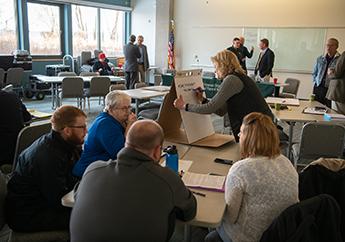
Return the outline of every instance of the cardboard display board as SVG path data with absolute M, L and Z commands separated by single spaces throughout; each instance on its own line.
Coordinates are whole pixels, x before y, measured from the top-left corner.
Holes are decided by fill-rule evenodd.
M 169 93 L 165 97 L 162 104 L 160 114 L 158 118 L 158 122 L 162 127 L 164 131 L 166 140 L 173 142 L 200 146 L 213 147 L 218 147 L 235 139 L 230 135 L 217 134 L 214 130 L 210 116 L 211 115 L 199 114 L 176 109 L 173 105 L 174 100 L 181 94 L 186 103 L 196 104 L 197 100 L 193 92 L 193 88 L 202 87 L 203 89 L 203 84 L 201 74 L 201 70 L 192 70 L 190 71 L 181 71 L 176 73 L 174 82 L 173 82 Z

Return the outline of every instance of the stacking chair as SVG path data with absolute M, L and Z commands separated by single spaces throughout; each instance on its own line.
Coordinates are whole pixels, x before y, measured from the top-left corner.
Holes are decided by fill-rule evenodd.
M 164 74 L 160 75 L 162 76 L 162 84 L 160 85 L 167 86 L 171 86 L 173 81 L 174 81 L 174 76 L 171 74 Z
M 7 71 L 6 81 L 6 85 L 11 84 L 13 85 L 13 91 L 17 91 L 17 90 L 21 91 L 23 96 L 24 96 L 24 89 L 22 84 L 22 80 L 24 73 L 24 69 L 20 67 L 15 67 L 17 68 L 9 68 Z
M 43 135 L 50 132 L 51 128 L 51 124 L 52 123 L 49 122 L 36 125 L 32 124 L 31 126 L 27 126 L 22 129 L 19 133 L 17 139 L 15 151 L 14 155 L 14 159 L 12 169 L 12 171 L 14 171 L 16 167 L 18 157 L 19 157 L 20 153 L 28 147 L 37 139 Z
M 5 84 L 5 73 L 4 69 L 0 68 L 0 88 L 2 88 Z
M 125 90 L 127 89 L 125 84 L 114 84 L 110 86 L 109 89 L 110 92 L 116 90 Z
M 59 106 L 63 105 L 62 104 L 62 99 L 65 98 L 77 98 L 77 106 L 82 109 L 83 109 L 83 101 L 84 103 L 84 108 L 85 106 L 85 101 L 84 88 L 83 90 L 84 84 L 83 79 L 80 77 L 65 77 L 62 81 L 62 86 L 61 91 L 59 94 Z
M 169 98 L 171 98 L 171 97 L 170 93 L 167 93 L 163 98 L 162 103 L 159 108 L 146 109 L 139 112 L 138 114 L 138 118 L 139 120 L 144 119 L 149 119 L 158 121 L 160 117 L 162 108 L 163 108 L 163 105 L 168 105 Z
M 88 101 L 88 108 L 90 112 L 90 98 L 93 97 L 102 97 L 103 99 L 103 106 L 105 102 L 105 97 L 109 91 L 110 84 L 110 80 L 109 77 L 108 77 L 95 76 L 91 78 L 90 85 L 90 89 L 88 89 L 86 93 L 86 97 Z
M 282 92 L 279 96 L 285 98 L 296 98 L 300 83 L 300 80 L 291 78 L 287 78 L 285 82 L 285 83 L 289 84 L 288 86 L 284 86 Z
M 77 76 L 76 73 L 72 72 L 59 72 L 58 75 L 60 77 L 66 77 Z
M 46 231 L 42 232 L 26 233 L 11 231 L 5 222 L 5 216 L 4 218 L 5 210 L 5 198 L 7 193 L 6 180 L 4 175 L 0 173 L 0 228 L 1 238 L 0 236 L 1 241 L 20 242 L 57 242 L 55 241 L 65 242 L 69 241 L 69 235 L 68 231 Z
M 308 165 L 312 161 L 317 159 L 321 157 L 326 158 L 341 158 L 343 154 L 344 147 L 345 127 L 336 124 L 328 123 L 318 123 L 308 123 L 304 125 L 302 129 L 301 140 L 299 144 L 294 144 L 292 147 L 292 151 L 295 165 Z
M 151 101 L 151 99 L 145 100 L 141 100 L 140 104 L 139 105 L 139 113 L 141 110 L 152 109 L 159 109 L 161 104 L 161 98 L 158 99 L 160 100 Z M 147 84 L 143 83 L 136 83 L 135 85 L 135 89 L 140 88 L 147 87 Z

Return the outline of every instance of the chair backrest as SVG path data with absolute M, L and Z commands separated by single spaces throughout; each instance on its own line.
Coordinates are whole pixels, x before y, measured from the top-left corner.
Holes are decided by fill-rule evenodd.
M 7 70 L 6 83 L 7 84 L 13 84 L 13 86 L 21 86 L 22 79 L 24 74 L 24 69 L 20 67 L 15 67 L 17 68 L 10 68 Z
M 4 81 L 5 76 L 5 72 L 4 69 L 0 68 L 0 86 L 1 88 L 4 84 L 5 80 Z
M 102 97 L 106 96 L 109 91 L 109 88 L 111 84 L 110 79 L 111 78 L 103 76 L 98 76 L 96 77 L 92 77 L 90 83 L 90 89 L 89 96 L 102 96 Z
M 87 64 L 87 60 L 88 62 L 91 58 L 91 51 L 82 51 L 80 55 L 80 64 L 82 65 Z
M 215 78 L 215 73 L 210 71 L 203 71 L 202 76 L 204 77 L 208 77 Z
M 7 187 L 5 175 L 1 172 L 0 173 L 0 231 L 6 223 L 5 218 L 5 207 L 4 209 L 5 203 L 5 199 L 7 191 Z
M 148 86 L 144 83 L 136 83 L 134 87 L 135 89 L 145 87 L 146 87 Z
M 76 73 L 72 72 L 59 72 L 58 75 L 60 77 L 64 77 L 73 76 L 71 77 L 76 76 L 77 76 Z
M 342 241 L 340 227 L 341 229 L 340 221 L 341 211 L 337 202 L 332 196 L 325 194 L 319 195 L 292 205 L 284 210 L 272 223 L 264 232 L 259 242 L 284 241 L 331 241 L 338 242 Z
M 299 88 L 300 82 L 300 80 L 292 78 L 287 78 L 285 81 L 285 83 L 289 84 L 288 86 L 284 86 L 282 92 L 284 93 L 288 93 L 292 94 L 296 96 Z
M 126 90 L 127 89 L 125 84 L 114 84 L 109 87 L 109 91 L 120 90 Z
M 80 72 L 79 76 L 99 76 L 99 73 L 95 72 L 89 72 L 83 71 L 81 72 Z
M 94 51 L 94 57 L 97 58 L 98 58 L 98 55 L 104 51 L 96 49 Z
M 328 158 L 341 158 L 343 153 L 344 147 L 345 127 L 336 124 L 328 123 L 318 123 L 308 123 L 304 125 L 302 130 L 301 139 L 299 150 L 299 155 L 296 163 L 307 164 L 321 157 Z
M 37 125 L 33 124 L 29 126 L 24 127 L 19 133 L 17 139 L 15 151 L 14 155 L 14 159 L 13 163 L 12 170 L 14 170 L 16 166 L 18 157 L 22 151 L 26 149 L 28 147 L 37 139 L 43 135 L 50 132 L 51 128 L 51 122 L 46 122 L 48 123 L 38 124 Z
M 84 84 L 83 79 L 80 77 L 64 77 L 62 81 L 62 98 L 80 98 L 84 97 L 84 89 L 83 91 Z

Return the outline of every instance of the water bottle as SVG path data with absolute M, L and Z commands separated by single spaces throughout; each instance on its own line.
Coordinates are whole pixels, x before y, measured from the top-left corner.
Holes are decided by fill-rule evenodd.
M 174 171 L 174 172 L 178 173 L 178 162 L 179 160 L 178 153 L 177 149 L 175 145 L 167 147 L 166 152 L 166 167 L 168 167 Z

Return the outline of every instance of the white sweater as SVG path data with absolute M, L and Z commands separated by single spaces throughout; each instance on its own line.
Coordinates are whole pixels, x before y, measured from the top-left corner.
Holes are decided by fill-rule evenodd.
M 225 189 L 225 200 L 227 204 L 227 208 L 223 218 L 222 226 L 229 237 L 235 242 L 252 242 L 259 241 L 263 233 L 270 225 L 275 218 L 286 208 L 298 202 L 298 175 L 291 163 L 285 156 L 281 155 L 276 158 L 272 159 L 265 157 L 248 158 L 237 162 L 232 166 L 228 174 Z

